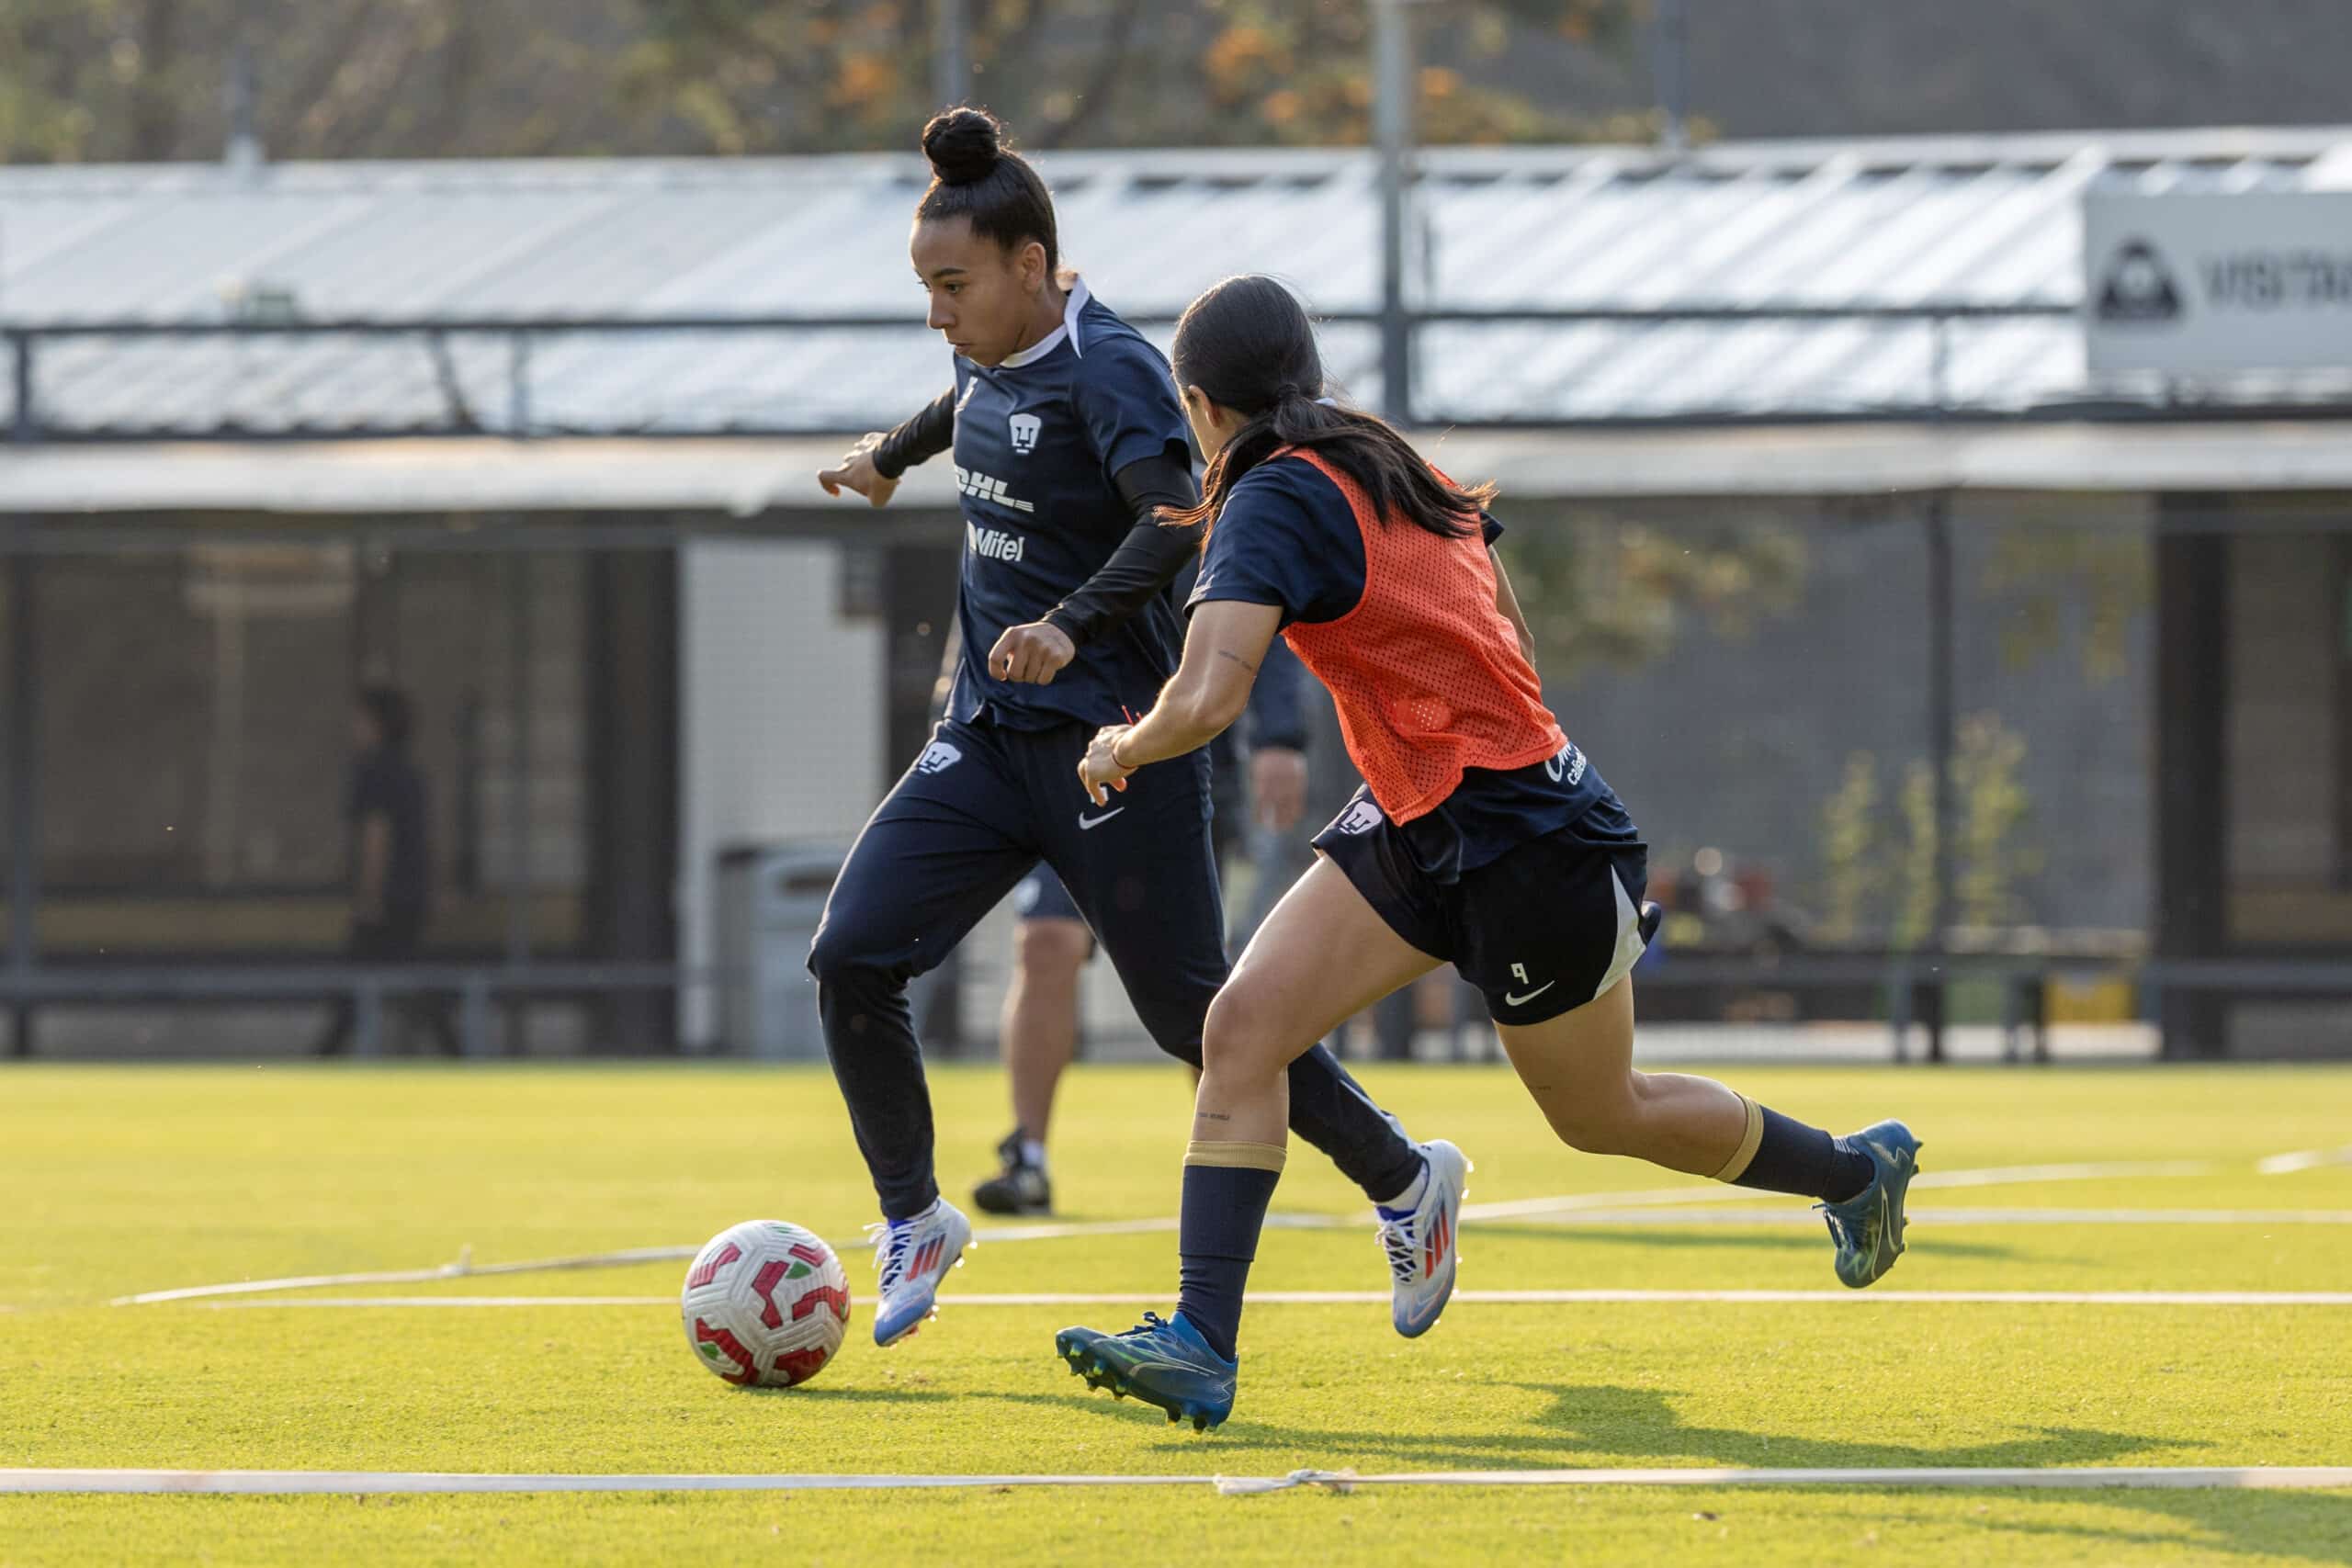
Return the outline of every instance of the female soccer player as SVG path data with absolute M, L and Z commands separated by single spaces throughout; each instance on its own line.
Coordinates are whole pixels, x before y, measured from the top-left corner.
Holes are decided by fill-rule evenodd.
M 1705 1078 L 1634 1071 L 1631 968 L 1644 948 L 1637 913 L 1646 879 L 1646 852 L 1623 807 L 1544 705 L 1526 624 L 1491 543 L 1499 529 L 1483 512 L 1493 488 L 1457 488 L 1381 420 L 1326 404 L 1313 330 L 1296 300 L 1273 279 L 1248 276 L 1221 282 L 1187 309 L 1174 342 L 1175 376 L 1208 467 L 1202 504 L 1170 520 L 1211 526 L 1178 673 L 1138 723 L 1104 726 L 1079 767 L 1095 803 L 1117 800 L 1232 722 L 1277 631 L 1336 698 L 1348 750 L 1368 784 L 1315 842 L 1320 856 L 1261 926 L 1211 1009 L 1182 1197 L 1177 1313 L 1121 1335 L 1067 1328 L 1056 1347 L 1074 1371 L 1207 1428 L 1230 1414 L 1243 1284 L 1284 1155 L 1285 1064 L 1340 1021 L 1448 960 L 1487 993 L 1508 1055 L 1555 1132 L 1573 1147 L 1823 1201 L 1842 1281 L 1859 1288 L 1881 1277 L 1902 1249 L 1903 1203 L 1919 1143 L 1896 1121 L 1836 1139 Z M 1392 1228 L 1392 1243 L 1450 1253 L 1450 1228 Z
M 1056 219 L 1045 185 L 983 111 L 958 107 L 927 125 L 922 141 L 935 175 L 917 207 L 910 250 L 934 327 L 955 349 L 953 389 L 889 434 L 874 436 L 820 480 L 886 502 L 906 466 L 952 446 L 966 526 L 957 613 L 963 651 L 943 722 L 857 839 L 831 894 L 809 958 L 830 1055 L 878 1194 L 876 1343 L 893 1344 L 931 1314 L 939 1281 L 969 1242 L 970 1222 L 937 1194 L 930 1100 L 906 999 L 906 982 L 933 966 L 1042 858 L 1058 876 L 1106 951 L 1156 1043 L 1196 1066 L 1207 1007 L 1227 971 L 1210 841 L 1207 762 L 1192 757 L 1097 809 L 1070 786 L 1070 773 L 1096 728 L 1150 699 L 1176 668 L 1178 628 L 1166 589 L 1197 538 L 1157 525 L 1158 509 L 1195 504 L 1185 423 L 1165 360 L 1058 265 Z M 1325 1051 L 1300 1058 L 1286 1078 L 1290 1124 L 1405 1224 L 1451 1225 L 1460 1184 L 1425 1177 L 1462 1160 L 1449 1144 L 1415 1145 Z M 1394 1265 L 1397 1323 L 1409 1335 L 1442 1304 L 1453 1273 Z

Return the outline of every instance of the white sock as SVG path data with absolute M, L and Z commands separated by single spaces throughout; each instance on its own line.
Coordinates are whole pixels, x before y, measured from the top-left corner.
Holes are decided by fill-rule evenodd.
M 1046 1156 L 1045 1145 L 1041 1140 L 1024 1137 L 1021 1143 L 1021 1156 L 1023 1163 L 1035 1168 L 1042 1175 L 1046 1168 Z
M 1404 1190 L 1393 1198 L 1376 1201 L 1379 1207 L 1392 1211 L 1406 1211 L 1415 1208 L 1426 1194 L 1430 1178 L 1430 1168 L 1427 1159 L 1423 1157 L 1418 1176 Z

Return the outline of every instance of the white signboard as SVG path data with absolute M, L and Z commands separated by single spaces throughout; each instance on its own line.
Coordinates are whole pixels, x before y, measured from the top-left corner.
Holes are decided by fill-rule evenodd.
M 2092 190 L 2085 200 L 2085 331 L 2090 371 L 2150 370 L 2192 375 L 2290 368 L 2352 368 L 2352 191 L 2264 191 L 2154 194 Z

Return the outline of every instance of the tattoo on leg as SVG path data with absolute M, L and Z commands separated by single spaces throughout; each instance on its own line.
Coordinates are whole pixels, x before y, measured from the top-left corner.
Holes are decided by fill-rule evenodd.
M 1232 1119 L 1229 1114 L 1212 1111 L 1196 1111 L 1196 1121 L 1228 1122 Z

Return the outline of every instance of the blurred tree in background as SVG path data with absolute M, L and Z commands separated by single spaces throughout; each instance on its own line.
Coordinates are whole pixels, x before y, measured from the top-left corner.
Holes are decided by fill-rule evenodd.
M 230 134 L 232 87 L 241 39 L 249 63 L 253 127 L 270 158 L 423 157 L 651 152 L 683 139 L 657 124 L 626 125 L 615 85 L 616 62 L 641 27 L 629 0 L 0 0 L 0 156 L 14 162 L 159 161 L 220 157 Z
M 220 157 L 229 137 L 240 43 L 249 68 L 253 130 L 272 159 L 650 153 L 787 153 L 908 147 L 934 104 L 933 0 L 0 0 L 0 158 L 17 162 L 153 161 Z M 1363 0 L 966 0 L 971 75 L 965 97 L 997 109 L 1029 147 L 1362 142 L 1369 137 L 1369 8 Z M 1449 0 L 1413 8 L 1421 37 L 1420 115 L 1424 140 L 1445 142 L 1646 137 L 1646 118 L 1577 107 L 1555 82 L 1506 85 L 1531 50 L 1630 52 L 1650 0 Z
M 1783 517 L 1734 510 L 1704 525 L 1664 525 L 1648 517 L 1586 507 L 1510 503 L 1507 496 L 1497 512 L 1512 527 L 1510 569 L 1537 643 L 1540 666 L 1548 679 L 1574 680 L 1597 666 L 1636 667 L 1666 653 L 1683 627 L 1696 621 L 1719 638 L 1745 637 L 1762 616 L 1793 614 L 1801 601 L 1810 561 L 1806 536 L 1800 526 Z

